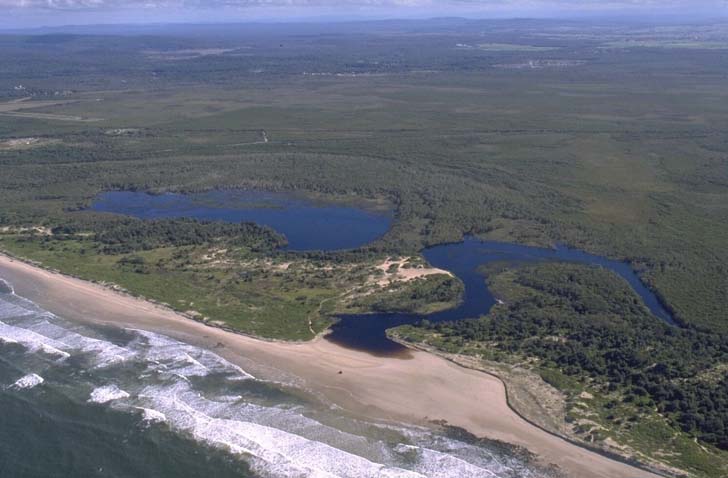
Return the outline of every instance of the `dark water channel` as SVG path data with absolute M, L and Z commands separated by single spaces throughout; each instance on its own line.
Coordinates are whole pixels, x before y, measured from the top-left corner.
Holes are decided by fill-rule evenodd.
M 432 314 L 424 315 L 393 313 L 384 313 L 342 316 L 327 338 L 337 343 L 348 347 L 366 350 L 378 354 L 395 354 L 403 350 L 403 346 L 386 338 L 386 329 L 407 324 L 415 324 L 425 318 L 431 322 L 451 321 L 477 317 L 487 314 L 496 301 L 486 284 L 485 278 L 478 271 L 480 266 L 493 262 L 519 262 L 552 261 L 573 262 L 606 268 L 618 274 L 628 282 L 655 316 L 672 325 L 676 325 L 671 315 L 663 306 L 656 295 L 644 284 L 629 264 L 586 253 L 579 250 L 562 247 L 548 249 L 467 238 L 463 242 L 436 246 L 423 250 L 423 256 L 435 267 L 450 271 L 465 284 L 465 292 L 461 304 L 455 308 Z
M 322 205 L 283 193 L 275 193 L 256 191 L 213 191 L 191 195 L 175 194 L 152 195 L 140 192 L 110 192 L 102 194 L 92 206 L 94 210 L 129 215 L 145 219 L 180 217 L 233 222 L 248 221 L 270 226 L 288 238 L 290 251 L 319 250 L 333 251 L 360 247 L 382 236 L 391 225 L 391 215 L 344 206 Z M 386 338 L 386 329 L 401 325 L 414 324 L 425 318 L 431 322 L 451 321 L 478 317 L 487 313 L 496 302 L 478 268 L 491 262 L 567 261 L 606 268 L 618 274 L 627 281 L 654 315 L 669 324 L 676 325 L 671 314 L 665 309 L 656 295 L 644 284 L 629 264 L 565 247 L 548 249 L 466 238 L 463 242 L 434 246 L 423 251 L 424 258 L 435 267 L 450 271 L 465 284 L 464 298 L 458 307 L 429 315 L 386 313 L 341 316 L 339 322 L 333 326 L 327 339 L 344 346 L 364 350 L 376 354 L 398 354 L 404 347 Z

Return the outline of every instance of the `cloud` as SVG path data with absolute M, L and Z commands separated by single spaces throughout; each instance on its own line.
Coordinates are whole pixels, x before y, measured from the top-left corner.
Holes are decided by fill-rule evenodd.
M 499 8 L 528 9 L 558 5 L 565 8 L 582 9 L 641 8 L 671 8 L 682 7 L 689 8 L 698 4 L 705 6 L 714 5 L 719 8 L 727 7 L 728 0 L 701 1 L 689 0 L 0 0 L 0 8 L 8 8 L 24 10 L 104 10 L 127 9 L 209 9 L 225 7 L 242 8 L 354 8 L 358 7 L 369 8 L 396 8 L 405 9 L 446 7 L 463 8 L 471 10 Z

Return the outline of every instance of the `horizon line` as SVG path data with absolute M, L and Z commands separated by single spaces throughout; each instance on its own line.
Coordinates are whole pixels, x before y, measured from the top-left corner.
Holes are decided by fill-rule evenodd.
M 688 17 L 678 13 L 658 13 L 645 17 L 640 15 L 624 13 L 620 14 L 602 13 L 565 15 L 561 16 L 446 16 L 416 17 L 394 16 L 349 17 L 345 16 L 308 16 L 277 18 L 238 19 L 229 21 L 220 20 L 198 21 L 175 20 L 171 21 L 132 21 L 114 22 L 50 24 L 31 26 L 0 27 L 0 33 L 49 29 L 97 28 L 126 27 L 132 28 L 155 27 L 174 27 L 260 25 L 334 24 L 388 22 L 428 22 L 440 20 L 483 21 L 505 22 L 510 21 L 542 21 L 557 22 L 561 21 L 576 22 L 594 21 L 639 23 L 645 24 L 664 23 L 703 23 L 712 24 L 728 22 L 728 12 L 723 12 L 719 15 L 710 16 L 698 13 Z

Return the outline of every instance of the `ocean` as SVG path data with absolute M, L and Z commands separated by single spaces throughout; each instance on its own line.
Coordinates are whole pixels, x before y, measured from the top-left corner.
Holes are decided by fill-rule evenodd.
M 449 430 L 367 421 L 348 416 L 331 404 L 320 402 L 297 390 L 295 385 L 258 378 L 210 351 L 147 331 L 86 325 L 64 319 L 13 293 L 10 284 L 0 284 L 0 474 L 3 478 L 26 477 L 302 477 L 318 478 L 417 477 L 458 478 L 481 477 L 526 478 L 544 476 L 527 458 L 509 448 Z

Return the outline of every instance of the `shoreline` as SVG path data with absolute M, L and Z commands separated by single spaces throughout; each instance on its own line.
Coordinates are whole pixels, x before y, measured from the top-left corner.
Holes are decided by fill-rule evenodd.
M 669 478 L 677 475 L 663 473 L 658 469 L 652 469 L 646 464 L 637 460 L 581 441 L 551 429 L 547 426 L 539 423 L 532 417 L 512 404 L 512 394 L 508 380 L 495 371 L 487 369 L 481 366 L 464 363 L 464 359 L 470 359 L 468 356 L 446 353 L 426 345 L 402 340 L 391 336 L 390 339 L 406 347 L 435 355 L 443 359 L 466 369 L 477 371 L 496 378 L 503 383 L 506 402 L 512 412 L 531 425 L 557 438 L 584 449 L 591 451 L 611 460 L 617 461 L 650 473 L 654 475 Z
M 569 476 L 577 478 L 653 478 L 659 475 L 613 459 L 544 430 L 521 417 L 508 403 L 506 386 L 501 379 L 481 371 L 467 368 L 434 354 L 411 348 L 406 357 L 378 357 L 359 351 L 347 349 L 320 338 L 310 342 L 267 341 L 207 324 L 184 316 L 158 303 L 150 302 L 101 284 L 85 281 L 0 253 L 0 276 L 8 281 L 18 294 L 36 302 L 51 312 L 69 319 L 108 326 L 138 328 L 164 334 L 209 349 L 262 378 L 287 381 L 352 414 L 372 419 L 429 426 L 438 420 L 462 428 L 473 434 L 523 447 L 537 455 L 541 465 L 555 464 Z

